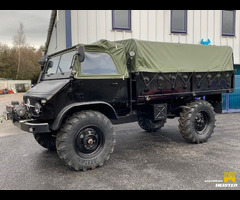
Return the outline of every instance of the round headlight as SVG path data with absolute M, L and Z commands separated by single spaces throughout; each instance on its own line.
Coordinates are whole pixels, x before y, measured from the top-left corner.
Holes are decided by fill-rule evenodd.
M 34 107 L 34 110 L 36 114 L 40 114 L 41 110 L 42 110 L 42 106 L 38 103 L 36 103 Z
M 19 106 L 15 108 L 15 110 L 18 116 L 20 117 L 24 117 L 24 116 L 26 113 L 26 108 L 23 106 Z

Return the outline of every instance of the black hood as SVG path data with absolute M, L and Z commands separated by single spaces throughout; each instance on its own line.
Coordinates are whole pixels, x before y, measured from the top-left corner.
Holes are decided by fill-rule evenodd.
M 56 80 L 51 80 L 43 81 L 32 88 L 25 93 L 24 96 L 35 97 L 39 98 L 43 98 L 47 100 L 51 99 L 54 95 L 70 81 L 70 79 L 60 79 Z

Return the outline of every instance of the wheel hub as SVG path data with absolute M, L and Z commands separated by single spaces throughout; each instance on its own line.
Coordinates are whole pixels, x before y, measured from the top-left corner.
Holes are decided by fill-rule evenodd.
M 198 133 L 198 134 L 202 134 L 204 130 L 207 126 L 208 124 L 208 120 L 209 122 L 207 115 L 203 112 L 199 112 L 196 114 L 195 121 L 195 128 Z
M 76 144 L 77 150 L 81 153 L 86 154 L 90 154 L 96 151 L 101 145 L 102 141 L 100 136 L 98 130 L 93 128 L 94 127 L 87 127 L 89 128 L 85 128 L 79 132 L 78 136 L 76 138 Z

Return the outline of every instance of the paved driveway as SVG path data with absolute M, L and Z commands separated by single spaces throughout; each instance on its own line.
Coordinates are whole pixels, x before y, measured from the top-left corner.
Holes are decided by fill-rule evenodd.
M 162 130 L 156 133 L 148 133 L 139 128 L 137 123 L 133 123 L 115 126 L 117 137 L 117 141 L 114 152 L 104 166 L 96 169 L 85 172 L 76 172 L 71 170 L 62 163 L 55 152 L 50 152 L 39 146 L 30 133 L 25 133 L 20 131 L 9 123 L 0 124 L 0 161 L 0 189 L 47 189 L 68 189 L 72 190 L 79 189 L 100 189 L 109 190 L 114 189 L 118 190 L 127 189 L 181 189 L 185 190 L 202 189 L 240 189 L 240 126 L 239 121 L 240 117 L 240 113 L 236 114 L 224 114 L 216 116 L 217 120 L 216 128 L 214 133 L 207 143 L 197 145 L 186 143 L 179 133 L 177 119 L 168 119 L 166 124 Z M 233 182 L 224 183 L 224 172 L 233 172 L 237 182 Z M 3 135 L 4 130 L 11 130 L 12 135 Z M 218 186 L 222 187 L 216 187 L 217 181 L 222 181 Z

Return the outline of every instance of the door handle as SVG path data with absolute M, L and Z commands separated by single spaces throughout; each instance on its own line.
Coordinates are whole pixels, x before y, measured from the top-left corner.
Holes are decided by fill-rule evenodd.
M 117 86 L 118 84 L 118 82 L 114 82 L 116 83 L 111 83 L 112 86 Z

